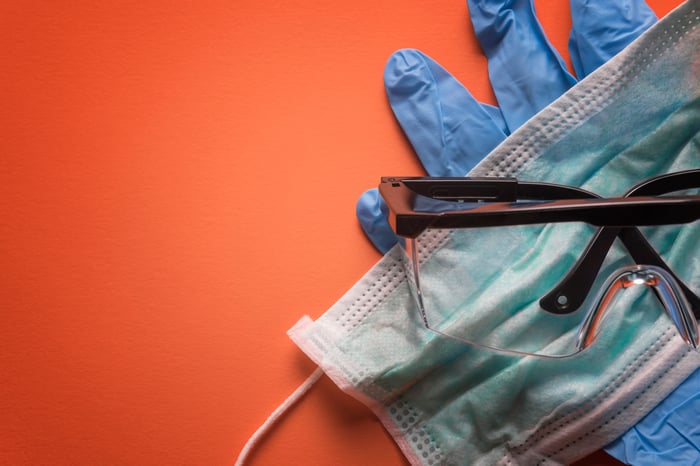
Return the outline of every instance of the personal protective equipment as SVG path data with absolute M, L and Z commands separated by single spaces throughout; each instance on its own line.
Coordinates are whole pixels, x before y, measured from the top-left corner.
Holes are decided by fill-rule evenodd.
M 288 334 L 340 387 L 372 408 L 413 464 L 545 464 L 570 463 L 607 444 L 637 422 L 700 365 L 700 354 L 690 350 L 671 327 L 657 325 L 629 340 L 623 332 L 602 330 L 595 345 L 574 357 L 555 359 L 502 355 L 441 337 L 425 329 L 415 308 L 403 271 L 400 248 L 394 248 L 330 310 L 314 322 L 305 316 Z M 649 175 L 695 168 L 700 164 L 700 87 L 697 51 L 700 40 L 700 4 L 696 1 L 683 4 L 623 51 L 514 132 L 471 172 L 476 176 L 510 176 L 579 186 L 606 197 L 618 194 Z M 696 240 L 674 245 L 676 259 L 687 259 L 696 279 L 690 285 L 700 283 L 700 265 L 696 258 Z M 617 310 L 633 314 L 658 303 L 647 293 L 624 301 Z M 499 255 L 498 245 L 473 245 L 480 252 L 471 264 L 477 271 L 483 258 Z M 566 252 L 554 245 L 545 250 L 537 243 L 532 245 L 542 256 L 559 256 Z M 493 284 L 489 276 L 472 275 L 486 292 Z M 612 269 L 621 258 L 615 255 L 603 270 Z M 426 251 L 439 250 L 441 243 L 427 244 Z M 513 293 L 523 284 L 513 283 Z
M 652 177 L 634 186 L 622 197 L 604 199 L 575 187 L 505 178 L 439 177 L 383 177 L 379 189 L 390 210 L 389 220 L 393 230 L 402 238 L 406 273 L 416 306 L 426 327 L 446 337 L 496 351 L 548 357 L 566 357 L 584 350 L 592 344 L 604 325 L 621 325 L 614 319 L 623 319 L 628 340 L 639 330 L 638 326 L 662 319 L 675 326 L 692 349 L 700 347 L 700 298 L 682 282 L 694 280 L 693 269 L 669 254 L 686 238 L 700 238 L 700 196 L 694 193 L 700 186 L 700 168 Z M 648 306 L 649 316 L 637 311 L 632 315 L 613 311 L 616 295 L 637 285 L 650 286 L 663 306 Z M 637 264 L 614 273 L 614 279 L 601 285 L 600 271 L 610 254 L 618 237 L 628 253 L 622 259 Z M 479 257 L 482 247 L 499 252 L 488 257 Z M 440 241 L 440 247 L 428 252 L 424 246 Z M 593 289 L 600 287 L 599 298 L 592 302 Z M 643 225 L 664 226 L 653 230 L 637 228 Z M 550 247 L 567 254 L 550 254 Z M 587 310 L 581 306 L 587 301 L 591 303 Z M 674 270 L 668 263 L 678 264 Z
M 697 420 L 700 416 L 700 368 L 682 383 L 665 399 L 629 431 L 606 447 L 606 451 L 624 463 L 639 466 L 654 466 L 670 464 L 697 465 L 700 460 L 700 426 Z
M 548 41 L 536 17 L 531 0 L 518 0 L 510 2 L 478 1 L 469 0 L 470 17 L 479 41 L 488 59 L 489 74 L 499 107 L 477 102 L 467 89 L 431 58 L 416 50 L 407 49 L 398 51 L 390 57 L 384 72 L 385 87 L 392 109 L 428 174 L 432 176 L 464 176 L 498 144 L 532 116 L 572 86 L 577 81 L 567 70 L 563 60 Z M 595 1 L 571 0 L 572 29 L 569 50 L 578 77 L 583 78 L 623 48 L 656 21 L 655 15 L 642 0 Z M 374 188 L 363 194 L 358 201 L 356 210 L 361 225 L 374 245 L 385 254 L 397 241 L 386 221 L 386 209 Z
M 470 15 L 488 56 L 495 58 L 488 68 L 501 109 L 478 103 L 465 88 L 429 57 L 416 50 L 402 50 L 393 55 L 387 65 L 385 73 L 387 92 L 394 111 L 429 174 L 439 176 L 453 176 L 465 174 L 486 154 L 515 128 L 514 121 L 524 121 L 555 97 L 569 84 L 572 80 L 565 70 L 558 69 L 561 62 L 556 52 L 548 43 L 529 2 L 514 2 L 511 13 L 506 6 L 499 10 L 488 2 L 470 3 Z M 577 77 L 584 77 L 622 49 L 656 20 L 654 14 L 643 2 L 629 1 L 599 2 L 571 1 L 572 28 L 569 45 L 569 52 Z M 396 239 L 386 221 L 386 208 L 375 190 L 368 190 L 358 201 L 357 211 L 360 222 L 368 236 L 379 250 L 385 252 L 395 244 Z M 674 440 L 670 436 L 666 442 L 658 434 L 649 448 L 656 446 L 661 450 L 673 450 Z M 530 66 L 519 59 L 524 56 L 535 56 L 544 66 Z M 497 28 L 494 23 L 505 18 L 514 19 L 515 23 L 511 28 Z M 634 439 L 653 428 L 640 427 L 640 431 L 629 434 L 636 444 L 645 444 Z M 700 386 L 700 372 L 695 372 L 686 383 Z M 518 38 L 499 42 L 488 37 L 502 38 L 507 33 Z M 672 396 L 681 405 L 686 398 Z M 520 102 L 530 103 L 531 107 L 523 107 Z M 515 81 L 506 77 L 517 74 Z M 507 72 L 511 67 L 516 68 L 515 73 Z M 610 451 L 615 455 L 619 448 Z M 674 439 L 684 439 L 683 434 Z M 619 442 L 625 442 L 626 434 Z

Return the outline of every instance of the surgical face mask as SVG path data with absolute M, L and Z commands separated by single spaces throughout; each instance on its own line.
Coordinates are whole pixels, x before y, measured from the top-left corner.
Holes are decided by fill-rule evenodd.
M 570 463 L 606 445 L 630 427 L 700 365 L 700 355 L 687 346 L 672 323 L 662 319 L 641 320 L 644 328 L 625 339 L 624 327 L 610 332 L 603 328 L 592 346 L 568 358 L 545 358 L 498 353 L 443 336 L 426 328 L 407 281 L 401 247 L 395 247 L 330 310 L 315 321 L 305 316 L 288 334 L 341 388 L 374 410 L 412 464 L 545 464 Z M 577 186 L 606 197 L 621 195 L 637 182 L 654 175 L 700 167 L 700 55 L 700 6 L 697 1 L 683 4 L 624 51 L 525 124 L 475 168 L 471 176 L 505 176 Z M 506 257 L 496 272 L 508 269 L 507 245 L 485 238 L 483 242 L 466 244 L 472 256 L 459 257 L 461 275 L 453 278 L 468 281 L 485 295 L 479 306 L 488 309 L 488 294 L 499 288 L 498 274 L 483 273 L 485 258 Z M 668 236 L 659 240 L 671 254 L 671 267 L 682 267 L 685 281 L 697 295 L 700 290 L 700 258 L 697 254 L 697 236 L 677 241 Z M 615 305 L 620 315 L 644 316 L 661 305 L 651 292 L 632 292 Z M 549 265 L 568 253 L 565 243 L 537 241 L 530 245 L 546 276 Z M 614 252 L 603 266 L 601 277 L 624 260 L 622 251 Z M 516 281 L 508 284 L 510 293 L 526 292 L 533 283 Z M 430 245 L 431 257 L 442 254 L 445 244 L 438 241 Z M 552 268 L 552 275 L 566 272 Z

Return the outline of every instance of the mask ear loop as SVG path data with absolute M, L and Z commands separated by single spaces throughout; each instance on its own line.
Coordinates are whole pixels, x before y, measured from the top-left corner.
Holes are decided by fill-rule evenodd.
M 260 441 L 289 409 L 301 399 L 318 380 L 324 374 L 323 370 L 319 367 L 283 402 L 274 410 L 263 424 L 253 433 L 244 446 L 239 455 L 234 466 L 243 466 L 254 448 Z
M 597 299 L 594 305 L 588 312 L 579 331 L 577 339 L 577 350 L 582 351 L 593 343 L 599 331 L 600 325 L 609 306 L 618 292 L 631 287 L 641 285 L 650 287 L 654 290 L 666 313 L 674 323 L 682 339 L 692 348 L 697 350 L 699 345 L 698 330 L 698 325 L 689 303 L 676 280 L 665 270 L 659 267 L 645 265 L 627 267 L 619 270 L 610 277 L 603 286 L 603 291 Z

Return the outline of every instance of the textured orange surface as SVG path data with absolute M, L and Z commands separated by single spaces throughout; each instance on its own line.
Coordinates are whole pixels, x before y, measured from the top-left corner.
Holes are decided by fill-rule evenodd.
M 318 317 L 380 258 L 363 236 L 353 214 L 356 197 L 383 175 L 422 173 L 387 105 L 380 76 L 389 53 L 401 47 L 421 48 L 446 66 L 482 100 L 493 103 L 483 56 L 473 36 L 464 1 L 207 1 L 3 2 L 0 6 L 0 375 L 0 464 L 17 464 L 231 465 L 245 441 L 274 408 L 313 371 L 313 366 L 284 334 L 302 314 Z M 258 447 L 250 464 L 302 464 L 307 465 L 406 464 L 400 452 L 372 414 L 324 378 Z M 570 23 L 566 1 L 535 3 L 551 40 L 564 55 Z M 655 0 L 650 3 L 659 14 L 667 13 L 679 0 Z

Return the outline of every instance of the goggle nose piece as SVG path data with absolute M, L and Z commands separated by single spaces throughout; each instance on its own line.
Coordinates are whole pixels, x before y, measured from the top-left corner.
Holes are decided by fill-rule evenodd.
M 676 280 L 666 270 L 655 266 L 637 265 L 618 270 L 605 283 L 600 294 L 586 316 L 579 331 L 577 338 L 577 347 L 579 351 L 585 349 L 593 343 L 600 330 L 600 326 L 608 309 L 619 291 L 638 286 L 646 286 L 652 288 L 668 316 L 673 322 L 679 334 L 688 346 L 696 350 L 699 348 L 698 325 L 690 305 Z

